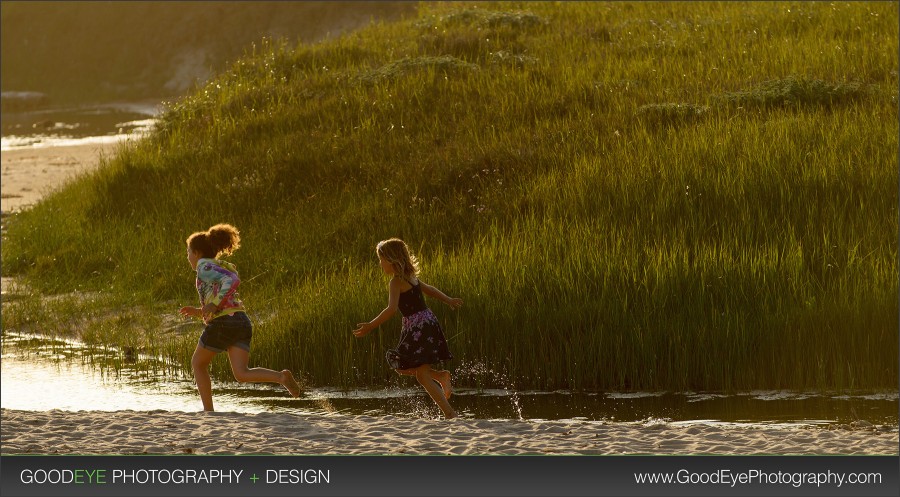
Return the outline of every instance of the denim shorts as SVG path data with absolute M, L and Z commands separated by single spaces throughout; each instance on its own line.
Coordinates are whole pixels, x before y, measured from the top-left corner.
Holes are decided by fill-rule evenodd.
M 245 312 L 236 312 L 231 315 L 225 315 L 215 318 L 207 324 L 199 341 L 200 346 L 208 350 L 218 353 L 226 350 L 233 345 L 249 352 L 252 335 L 252 324 Z

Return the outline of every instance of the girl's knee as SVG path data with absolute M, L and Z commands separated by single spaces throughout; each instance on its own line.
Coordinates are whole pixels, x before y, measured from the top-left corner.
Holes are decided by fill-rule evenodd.
M 424 367 L 415 368 L 414 375 L 420 383 L 424 384 L 425 381 L 431 381 L 431 377 L 428 366 Z
M 248 369 L 238 370 L 232 369 L 234 377 L 238 382 L 244 383 L 250 381 L 248 374 Z
M 206 370 L 210 362 L 205 360 L 196 354 L 193 355 L 191 362 L 191 366 L 194 371 Z

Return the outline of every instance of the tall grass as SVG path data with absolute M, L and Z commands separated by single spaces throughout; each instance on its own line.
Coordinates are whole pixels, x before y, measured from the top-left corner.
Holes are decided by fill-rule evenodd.
M 42 292 L 99 291 L 155 309 L 196 300 L 184 251 L 186 235 L 221 221 L 239 226 L 245 246 L 232 257 L 244 279 L 240 291 L 256 324 L 252 358 L 258 364 L 298 369 L 317 385 L 382 385 L 394 378 L 382 355 L 397 340 L 397 319 L 362 341 L 349 334 L 355 323 L 372 318 L 386 303 L 386 281 L 377 266 L 373 244 L 392 235 L 406 239 L 423 262 L 422 279 L 467 302 L 457 313 L 431 300 L 459 360 L 481 364 L 520 387 L 618 390 L 849 389 L 897 388 L 898 358 L 897 6 L 889 3 L 588 3 L 423 4 L 416 19 L 374 27 L 327 43 L 291 47 L 274 42 L 256 46 L 213 82 L 169 106 L 154 134 L 124 148 L 105 164 L 11 221 L 2 250 L 3 273 L 21 275 Z M 197 333 L 181 332 L 153 346 L 187 364 Z M 23 325 L 4 316 L 4 328 Z

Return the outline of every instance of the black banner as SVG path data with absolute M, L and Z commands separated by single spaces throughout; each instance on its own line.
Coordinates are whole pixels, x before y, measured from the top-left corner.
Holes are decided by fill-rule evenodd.
M 7 455 L 0 457 L 0 492 L 4 497 L 59 496 L 217 496 L 472 496 L 604 496 L 608 495 L 673 496 L 763 495 L 768 496 L 897 496 L 899 489 L 900 458 L 893 456 L 449 456 L 122 456 L 49 456 Z

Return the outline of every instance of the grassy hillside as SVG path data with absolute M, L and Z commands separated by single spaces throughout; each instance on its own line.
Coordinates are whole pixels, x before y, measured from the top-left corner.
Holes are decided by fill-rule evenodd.
M 299 47 L 259 46 L 199 91 L 171 104 L 154 135 L 123 148 L 96 173 L 83 177 L 11 221 L 2 249 L 3 274 L 22 275 L 43 293 L 81 291 L 82 299 L 61 298 L 55 305 L 27 299 L 5 314 L 3 326 L 67 331 L 73 314 L 90 320 L 75 327 L 88 340 L 156 349 L 187 364 L 200 327 L 175 325 L 157 315 L 197 300 L 183 247 L 186 236 L 220 221 L 240 227 L 245 245 L 232 258 L 245 280 L 240 290 L 255 320 L 254 361 L 274 367 L 293 366 L 318 385 L 378 385 L 395 380 L 382 355 L 398 338 L 399 318 L 362 341 L 350 335 L 354 324 L 374 317 L 388 298 L 374 251 L 375 242 L 395 235 L 407 240 L 423 262 L 422 279 L 467 302 L 458 313 L 431 301 L 450 338 L 457 378 L 464 386 L 512 383 L 521 388 L 712 390 L 772 388 L 847 389 L 897 388 L 898 369 L 898 59 L 898 8 L 892 3 L 563 3 L 422 4 L 417 18 L 364 30 L 337 40 Z

